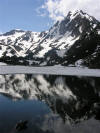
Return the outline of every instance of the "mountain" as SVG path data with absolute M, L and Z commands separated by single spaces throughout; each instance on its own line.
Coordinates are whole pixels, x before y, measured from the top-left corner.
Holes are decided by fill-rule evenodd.
M 40 33 L 29 31 L 25 31 L 17 29 L 0 35 L 0 61 L 8 64 L 19 65 L 33 65 L 38 66 L 55 65 L 59 65 L 57 64 L 68 66 L 86 66 L 92 68 L 100 68 L 100 54 L 99 50 L 100 46 L 100 22 L 93 17 L 85 13 L 81 10 L 78 10 L 73 12 L 69 12 L 67 16 L 61 21 L 57 21 L 49 30 L 50 31 L 38 32 Z
M 100 78 L 95 78 L 91 77 L 85 78 L 87 77 L 78 77 L 64 76 L 36 75 L 30 75 L 19 74 L 15 75 L 0 75 L 0 94 L 1 94 L 13 100 L 28 99 L 33 99 L 45 102 L 49 107 L 55 114 L 59 114 L 60 117 L 65 121 L 72 124 L 75 123 L 81 122 L 82 121 L 87 120 L 93 117 L 97 117 L 98 116 L 99 121 L 100 119 L 100 117 L 97 115 L 99 111 L 99 115 L 100 113 Z

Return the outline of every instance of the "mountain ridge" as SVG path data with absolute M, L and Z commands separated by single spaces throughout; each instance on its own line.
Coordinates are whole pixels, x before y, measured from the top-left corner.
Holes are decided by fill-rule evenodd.
M 100 22 L 93 17 L 85 13 L 81 10 L 77 10 L 73 12 L 69 12 L 67 16 L 61 21 L 57 21 L 49 30 L 50 31 L 39 32 L 25 31 L 17 29 L 0 35 L 0 61 L 9 64 L 18 65 L 49 66 L 62 64 L 60 65 L 75 66 L 85 66 L 95 68 L 100 68 L 99 55 L 100 35 Z M 98 61 L 98 63 L 94 63 Z

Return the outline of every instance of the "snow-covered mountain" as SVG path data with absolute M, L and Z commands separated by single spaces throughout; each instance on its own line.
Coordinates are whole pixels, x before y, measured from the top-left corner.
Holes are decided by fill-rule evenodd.
M 79 65 L 83 65 L 91 67 L 100 67 L 99 57 L 100 37 L 100 22 L 93 17 L 84 12 L 80 10 L 78 10 L 73 12 L 69 12 L 67 16 L 61 21 L 57 21 L 54 25 L 55 26 L 51 27 L 49 31 L 45 31 L 40 33 L 28 31 L 17 30 L 13 30 L 4 34 L 0 34 L 0 61 L 3 62 L 10 64 L 29 65 L 43 66 L 48 65 L 55 65 L 59 64 L 64 65 L 74 65 L 78 66 Z
M 0 94 L 1 94 L 10 98 L 13 100 L 24 99 L 31 99 L 40 100 L 46 103 L 51 109 L 55 114 L 59 114 L 61 118 L 65 121 L 72 123 L 75 122 L 79 122 L 85 120 L 86 120 L 92 117 L 96 117 L 98 113 L 98 110 L 100 110 L 100 78 L 92 78 L 78 77 L 64 76 L 60 76 L 40 75 L 27 75 L 21 74 L 23 75 L 18 74 L 16 75 L 0 75 Z

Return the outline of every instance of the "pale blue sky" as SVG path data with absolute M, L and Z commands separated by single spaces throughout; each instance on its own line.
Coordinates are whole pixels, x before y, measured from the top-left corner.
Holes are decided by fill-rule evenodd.
M 39 15 L 36 10 L 44 4 L 45 0 L 0 0 L 0 32 L 4 32 L 3 33 L 10 30 L 15 29 L 29 30 L 34 31 L 40 31 L 47 30 L 51 27 L 52 23 L 52 20 L 47 16 L 42 17 L 40 16 Z

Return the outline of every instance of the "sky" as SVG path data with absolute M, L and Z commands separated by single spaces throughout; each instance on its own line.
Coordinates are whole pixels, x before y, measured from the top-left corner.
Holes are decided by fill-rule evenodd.
M 13 29 L 17 29 L 28 30 L 39 32 L 41 31 L 48 30 L 57 20 L 61 20 L 62 19 L 66 16 L 69 11 L 77 10 L 79 9 L 84 11 L 91 15 L 96 17 L 96 19 L 100 20 L 100 0 L 0 0 L 0 33 L 3 33 L 9 31 Z
M 41 9 L 40 8 L 42 4 L 43 6 L 44 0 L 0 0 L 0 30 L 1 34 L 3 31 L 3 33 L 9 31 L 13 29 L 20 29 L 25 30 L 38 31 L 36 32 L 47 30 L 50 28 L 50 23 L 52 26 L 52 19 L 47 16 L 43 16 L 43 13 L 42 10 L 40 15 L 40 11 Z

